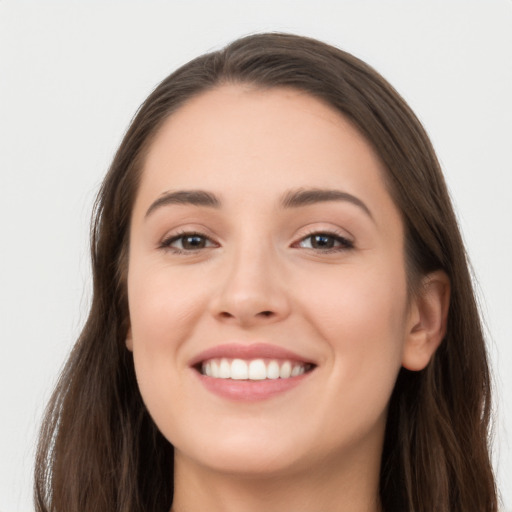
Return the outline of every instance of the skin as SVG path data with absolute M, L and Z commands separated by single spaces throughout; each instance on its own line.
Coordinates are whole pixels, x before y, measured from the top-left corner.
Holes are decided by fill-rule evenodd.
M 133 353 L 138 382 L 144 400 L 159 429 L 175 447 L 175 511 L 372 511 L 379 510 L 378 479 L 388 403 L 400 366 L 419 371 L 427 364 L 444 334 L 449 288 L 446 277 L 438 273 L 425 277 L 422 295 L 408 297 L 404 255 L 404 230 L 401 217 L 384 184 L 382 165 L 368 143 L 344 117 L 308 94 L 288 89 L 260 90 L 249 86 L 225 85 L 190 100 L 164 123 L 148 152 L 132 216 L 128 276 L 128 294 L 131 325 L 126 343 Z M 203 386 L 190 362 L 199 352 L 226 343 L 267 343 L 293 351 L 315 363 L 315 369 L 295 388 L 262 401 L 234 401 L 213 394 Z M 324 189 L 342 191 L 358 199 L 364 206 L 351 200 L 339 199 L 283 208 L 283 196 L 299 189 Z M 154 203 L 170 192 L 200 189 L 216 196 L 221 206 Z M 202 248 L 188 250 L 179 235 L 200 232 Z M 333 247 L 328 250 L 313 245 L 312 233 L 325 233 Z

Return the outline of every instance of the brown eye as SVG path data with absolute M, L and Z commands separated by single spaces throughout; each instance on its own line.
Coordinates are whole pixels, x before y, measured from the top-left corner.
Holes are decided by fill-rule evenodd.
M 299 247 L 303 248 L 319 250 L 320 251 L 341 250 L 353 248 L 353 243 L 349 240 L 336 234 L 324 233 L 314 233 L 302 239 L 299 243 Z
M 198 235 L 191 235 L 189 236 L 183 236 L 181 239 L 181 244 L 183 249 L 188 250 L 200 249 L 206 247 L 207 242 L 206 238 Z
M 170 238 L 166 240 L 161 244 L 162 248 L 170 249 L 178 253 L 182 252 L 195 251 L 215 246 L 215 244 L 207 237 L 201 234 L 195 233 L 185 233 Z
M 335 238 L 331 236 L 322 234 L 317 235 L 313 235 L 309 238 L 311 238 L 311 247 L 319 249 L 329 249 L 334 247 L 336 242 Z

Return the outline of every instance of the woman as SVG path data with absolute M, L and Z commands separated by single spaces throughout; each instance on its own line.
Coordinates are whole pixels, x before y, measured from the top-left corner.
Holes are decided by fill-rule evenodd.
M 375 71 L 349 54 L 311 39 L 281 34 L 261 34 L 237 40 L 223 50 L 194 59 L 164 80 L 142 105 L 121 144 L 99 194 L 92 231 L 93 299 L 89 318 L 65 368 L 48 409 L 41 436 L 36 469 L 36 503 L 38 511 L 174 510 L 440 511 L 497 510 L 497 499 L 488 448 L 490 391 L 486 352 L 463 245 L 439 165 L 425 131 L 402 99 Z

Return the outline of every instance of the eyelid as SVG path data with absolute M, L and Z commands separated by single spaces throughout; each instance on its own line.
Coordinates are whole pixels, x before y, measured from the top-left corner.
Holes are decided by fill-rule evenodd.
M 316 235 L 324 235 L 328 237 L 331 237 L 338 241 L 342 245 L 335 247 L 322 249 L 320 248 L 304 248 L 304 249 L 320 253 L 339 252 L 354 249 L 355 244 L 352 236 L 349 235 L 344 231 L 334 228 L 310 227 L 307 231 L 301 234 L 290 246 L 294 248 L 301 248 L 300 245 L 303 241 Z
M 298 249 L 302 248 L 313 252 L 322 253 L 337 252 L 346 251 L 354 248 L 354 243 L 353 236 L 349 235 L 347 232 L 336 227 L 325 227 L 321 226 L 307 226 L 303 228 L 303 232 L 297 235 L 294 242 L 290 244 L 290 247 Z M 179 228 L 164 236 L 158 243 L 157 249 L 167 250 L 179 254 L 196 254 L 207 249 L 218 247 L 221 245 L 212 235 L 205 232 L 210 230 L 191 227 L 185 227 Z M 309 238 L 316 235 L 323 235 L 327 237 L 331 237 L 339 244 L 335 247 L 328 247 L 324 248 L 316 247 L 301 247 L 302 243 Z M 206 240 L 205 246 L 196 248 L 185 248 L 173 247 L 172 244 L 181 239 L 196 236 Z
M 159 242 L 158 247 L 160 249 L 167 250 L 179 254 L 195 254 L 206 249 L 217 247 L 219 247 L 220 244 L 214 240 L 212 236 L 206 234 L 200 230 L 194 229 L 180 229 L 179 231 L 175 231 L 172 233 L 163 237 L 163 239 Z M 188 237 L 193 237 L 196 236 L 205 239 L 209 245 L 193 249 L 181 249 L 177 247 L 171 247 L 173 243 L 181 239 Z

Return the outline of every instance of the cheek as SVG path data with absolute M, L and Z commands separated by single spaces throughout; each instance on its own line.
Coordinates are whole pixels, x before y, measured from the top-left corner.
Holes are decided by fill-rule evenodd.
M 362 393 L 366 388 L 369 396 L 376 393 L 376 383 L 381 387 L 377 392 L 390 393 L 400 367 L 405 339 L 407 312 L 407 294 L 404 272 L 388 270 L 385 274 L 376 268 L 365 272 L 346 272 L 342 279 L 326 281 L 321 289 L 316 289 L 317 293 L 303 296 L 303 307 L 304 315 L 309 317 L 311 324 L 315 325 L 322 337 L 329 346 L 333 368 L 341 381 L 349 382 L 353 389 L 358 388 Z
M 155 268 L 147 265 L 138 267 L 134 264 L 128 275 L 128 296 L 134 364 L 139 388 L 145 404 L 157 425 L 166 425 L 166 433 L 176 421 L 173 411 L 175 407 L 180 410 L 182 397 L 186 395 L 179 377 L 179 369 L 183 363 L 181 348 L 192 335 L 198 320 L 198 306 L 202 300 L 197 294 L 198 287 L 181 281 L 170 272 Z M 168 407 L 170 402 L 174 404 L 173 408 Z
M 201 299 L 198 295 L 197 288 L 190 283 L 184 283 L 174 278 L 172 274 L 163 272 L 156 272 L 149 269 L 145 271 L 133 271 L 128 278 L 128 294 L 130 319 L 135 350 L 143 347 L 165 349 L 170 345 L 174 348 L 183 339 L 188 335 L 194 324 L 198 310 L 197 306 Z
M 148 409 L 158 424 L 174 424 L 172 412 L 168 405 L 170 400 L 176 405 L 186 393 L 181 390 L 182 383 L 179 378 L 179 369 L 183 367 L 185 360 L 183 349 L 186 345 L 186 341 L 192 337 L 199 321 L 199 317 L 204 308 L 204 299 L 200 291 L 201 287 L 175 275 L 167 269 L 134 265 L 128 275 L 128 296 L 134 364 L 139 388 Z
M 328 279 L 317 279 L 309 286 L 302 286 L 304 292 L 300 295 L 303 306 L 303 314 L 307 316 L 308 312 L 312 322 L 322 326 L 327 338 L 351 339 L 355 336 L 364 344 L 372 342 L 367 336 L 371 333 L 380 334 L 379 338 L 384 342 L 387 335 L 403 331 L 407 308 L 407 293 L 405 276 L 401 266 L 397 264 L 394 268 L 390 266 L 385 269 L 374 268 L 356 269 L 343 269 L 339 276 L 332 276 Z
M 325 436 L 337 438 L 341 427 L 352 436 L 353 443 L 371 430 L 384 428 L 388 403 L 401 365 L 404 337 L 404 330 L 407 300 L 404 281 L 398 273 L 394 278 L 379 281 L 372 272 L 362 274 L 346 275 L 342 286 L 325 285 L 318 296 L 323 296 L 322 300 L 303 297 L 304 309 L 308 311 L 310 323 L 315 325 L 331 355 L 328 362 L 330 378 L 327 380 L 323 399 L 324 411 L 321 428 Z

